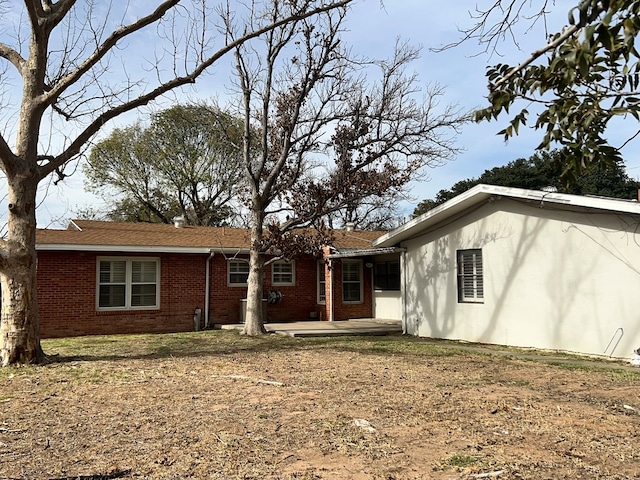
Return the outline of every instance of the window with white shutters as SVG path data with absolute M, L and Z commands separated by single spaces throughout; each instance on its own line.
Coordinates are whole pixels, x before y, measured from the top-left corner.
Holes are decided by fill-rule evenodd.
M 482 254 L 482 249 L 472 249 L 468 250 L 459 250 L 457 253 L 457 271 L 458 293 L 458 301 L 461 303 L 483 303 L 484 299 L 483 267 Z
M 131 281 L 131 307 L 151 307 L 156 305 L 157 283 L 157 262 L 153 261 L 131 261 L 132 278 Z

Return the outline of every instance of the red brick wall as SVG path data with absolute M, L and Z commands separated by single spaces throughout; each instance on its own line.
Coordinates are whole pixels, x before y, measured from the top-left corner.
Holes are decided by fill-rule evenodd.
M 38 292 L 41 334 L 42 338 L 82 335 L 123 333 L 161 333 L 194 330 L 193 316 L 195 308 L 204 308 L 204 278 L 206 255 L 180 255 L 174 254 L 152 255 L 127 255 L 114 253 L 54 252 L 38 252 Z M 142 257 L 146 256 L 160 258 L 160 310 L 96 311 L 96 273 L 98 257 Z
M 38 290 L 41 336 L 45 338 L 84 335 L 128 333 L 164 333 L 194 330 L 193 317 L 195 308 L 201 308 L 203 313 L 202 324 L 204 326 L 205 294 L 205 267 L 208 255 L 186 254 L 171 254 L 151 255 L 87 252 L 60 252 L 40 251 L 38 255 Z M 96 279 L 97 257 L 139 257 L 144 256 L 160 258 L 160 310 L 96 311 Z M 283 295 L 281 303 L 267 305 L 267 321 L 308 320 L 311 312 L 318 312 L 316 285 L 317 268 L 315 259 L 296 259 L 295 266 L 296 286 L 272 286 L 270 264 L 265 269 L 264 296 L 273 288 L 280 291 Z M 210 325 L 239 323 L 241 302 L 246 296 L 246 287 L 232 287 L 228 285 L 227 260 L 223 254 L 215 254 L 210 263 Z
M 333 320 L 337 321 L 358 318 L 371 318 L 373 315 L 373 286 L 372 269 L 366 266 L 367 260 L 360 260 L 362 263 L 362 279 L 363 283 L 362 292 L 362 302 L 356 303 L 344 303 L 342 293 L 342 259 L 332 259 L 333 295 L 334 302 L 333 313 Z M 329 292 L 327 292 L 327 298 L 329 298 Z M 329 309 L 329 301 L 327 306 Z
M 331 319 L 331 304 L 334 303 L 333 312 L 333 320 L 336 321 L 358 318 L 371 318 L 373 315 L 373 274 L 372 269 L 366 266 L 368 259 L 359 259 L 362 263 L 362 279 L 363 283 L 362 292 L 362 302 L 356 303 L 344 303 L 342 293 L 342 259 L 332 259 L 325 264 L 326 304 L 318 307 L 323 309 L 322 315 L 322 319 L 327 320 Z M 325 249 L 325 256 L 330 253 L 328 249 Z M 331 289 L 331 282 L 333 282 L 333 289 Z
M 282 295 L 282 299 L 280 303 L 272 304 L 268 304 L 267 309 L 267 316 L 270 322 L 278 322 L 292 320 L 309 320 L 313 311 L 316 315 L 321 306 L 317 305 L 317 261 L 313 258 L 299 258 L 295 260 L 295 286 L 290 286 L 272 285 L 271 264 L 266 267 L 264 288 L 266 296 L 270 289 L 280 291 Z
M 208 254 L 170 254 L 152 255 L 91 252 L 62 252 L 40 251 L 38 255 L 38 292 L 41 336 L 45 338 L 84 335 L 130 333 L 164 333 L 194 330 L 193 316 L 196 308 L 201 308 L 203 313 L 202 324 L 204 326 L 205 294 L 205 270 Z M 160 258 L 160 310 L 96 311 L 96 281 L 97 257 L 140 257 L 145 256 Z M 314 314 L 317 319 L 328 320 L 331 303 L 329 297 L 329 272 L 327 268 L 327 305 L 317 305 L 317 261 L 312 258 L 300 258 L 295 260 L 295 286 L 272 286 L 271 265 L 265 267 L 264 289 L 265 297 L 272 288 L 282 293 L 281 303 L 266 305 L 267 321 L 272 322 L 309 320 Z M 210 263 L 210 325 L 240 323 L 241 302 L 246 296 L 246 286 L 232 287 L 228 285 L 227 260 L 223 254 L 215 254 Z M 342 300 L 342 260 L 332 260 L 333 272 L 334 320 L 371 317 L 373 313 L 372 284 L 372 273 L 363 260 L 363 302 L 354 304 L 345 304 Z
M 246 298 L 246 287 L 228 287 L 227 262 L 224 255 L 216 253 L 211 261 L 210 310 L 210 324 L 231 324 L 240 322 L 240 300 Z
M 272 273 L 270 264 L 265 267 L 264 278 L 264 299 L 268 296 L 269 290 L 277 290 L 283 295 L 280 303 L 266 305 L 267 321 L 273 322 L 309 320 L 311 312 L 318 312 L 317 297 L 317 286 L 316 277 L 317 271 L 316 260 L 311 258 L 300 258 L 295 260 L 295 286 L 272 285 Z M 240 315 L 241 299 L 246 298 L 246 286 L 228 286 L 227 261 L 222 254 L 216 254 L 211 264 L 212 270 L 211 277 L 212 281 L 211 290 L 210 323 L 215 324 L 231 324 L 240 322 Z M 247 257 L 236 257 L 240 259 L 247 259 Z

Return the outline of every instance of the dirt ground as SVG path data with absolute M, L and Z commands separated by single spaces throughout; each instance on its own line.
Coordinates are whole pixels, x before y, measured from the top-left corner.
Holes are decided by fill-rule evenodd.
M 475 353 L 400 337 L 322 339 L 310 340 L 275 337 L 249 339 L 232 332 L 200 332 L 195 334 L 89 338 L 43 342 L 53 361 L 47 366 L 4 369 L 0 370 L 0 479 L 273 479 L 554 479 L 640 479 L 640 370 L 600 368 L 598 363 L 574 366 Z

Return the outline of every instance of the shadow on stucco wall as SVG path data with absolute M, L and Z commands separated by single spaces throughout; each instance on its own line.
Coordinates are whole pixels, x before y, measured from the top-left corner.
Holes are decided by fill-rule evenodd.
M 570 349 L 587 353 L 604 354 L 615 332 L 624 330 L 627 343 L 639 338 L 640 324 L 631 306 L 640 312 L 640 295 L 634 295 L 639 300 L 625 298 L 617 289 L 624 280 L 637 285 L 640 293 L 640 219 L 635 217 L 562 210 L 544 205 L 503 199 L 498 202 L 490 202 L 443 225 L 438 225 L 418 238 L 407 242 L 409 258 L 406 275 L 407 333 L 430 337 L 456 339 L 528 347 Z M 457 303 L 456 250 L 480 247 L 483 251 L 484 283 L 485 295 L 484 304 Z M 617 312 L 626 319 L 626 324 L 616 318 L 607 318 L 606 312 Z M 602 278 L 602 271 L 617 273 L 610 278 Z M 620 348 L 630 349 L 622 341 Z

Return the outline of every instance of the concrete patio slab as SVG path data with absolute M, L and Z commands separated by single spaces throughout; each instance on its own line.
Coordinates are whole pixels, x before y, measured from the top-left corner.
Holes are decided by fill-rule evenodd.
M 272 323 L 265 324 L 265 328 L 268 332 L 295 337 L 317 337 L 351 335 L 384 335 L 402 333 L 401 321 L 380 319 L 355 319 L 346 321 L 307 321 Z M 243 324 L 222 325 L 221 329 L 243 329 Z

